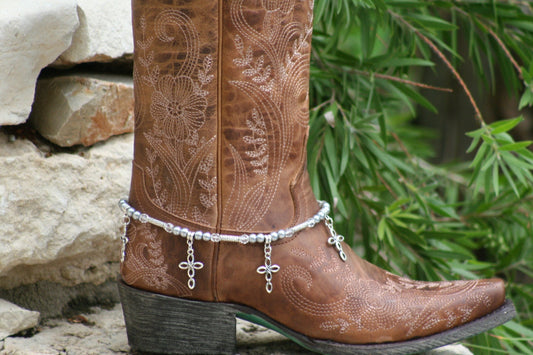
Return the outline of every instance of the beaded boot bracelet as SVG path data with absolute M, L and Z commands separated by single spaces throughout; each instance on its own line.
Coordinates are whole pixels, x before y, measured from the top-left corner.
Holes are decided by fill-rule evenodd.
M 121 238 L 122 242 L 121 263 L 125 258 L 126 245 L 129 241 L 126 234 L 127 225 L 130 223 L 130 219 L 137 220 L 142 223 L 149 223 L 160 228 L 164 229 L 167 233 L 186 238 L 187 244 L 187 261 L 180 262 L 179 269 L 186 270 L 189 278 L 188 285 L 189 289 L 194 289 L 196 284 L 195 277 L 196 270 L 202 269 L 204 265 L 202 262 L 195 261 L 193 245 L 194 240 L 202 241 L 221 242 L 230 242 L 246 244 L 251 243 L 264 243 L 264 250 L 265 260 L 264 265 L 257 267 L 257 273 L 265 275 L 266 285 L 266 292 L 272 293 L 272 275 L 280 270 L 280 266 L 276 264 L 272 265 L 272 251 L 271 242 L 292 237 L 298 232 L 308 228 L 312 228 L 323 220 L 330 232 L 330 236 L 327 242 L 336 248 L 340 258 L 346 262 L 346 255 L 343 250 L 341 242 L 345 239 L 343 236 L 336 233 L 333 227 L 333 219 L 328 215 L 330 211 L 330 205 L 324 201 L 318 201 L 320 208 L 319 212 L 304 222 L 290 228 L 277 231 L 266 234 L 260 233 L 233 235 L 214 233 L 199 231 L 190 231 L 186 228 L 180 227 L 168 222 L 161 221 L 137 210 L 130 205 L 126 200 L 122 199 L 119 202 L 119 207 L 124 213 L 124 231 Z

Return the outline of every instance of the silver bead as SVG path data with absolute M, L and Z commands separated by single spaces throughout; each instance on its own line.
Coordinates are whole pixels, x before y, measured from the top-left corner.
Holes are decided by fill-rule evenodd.
M 280 239 L 284 239 L 286 236 L 286 232 L 283 230 L 282 230 L 278 231 L 279 240 Z
M 189 232 L 187 228 L 182 228 L 181 231 L 181 236 L 183 237 L 187 237 Z
M 257 239 L 257 235 L 255 234 L 250 234 L 249 237 L 249 242 L 252 243 L 256 243 Z
M 203 233 L 200 231 L 196 231 L 194 234 L 194 238 L 197 240 L 201 240 L 202 238 Z
M 257 235 L 257 242 L 259 243 L 263 243 L 265 241 L 265 237 L 264 234 L 261 233 Z
M 307 224 L 308 229 L 309 228 L 313 228 L 315 225 L 314 219 L 309 219 L 306 224 Z
M 205 241 L 210 241 L 211 239 L 211 233 L 207 232 L 204 232 L 202 235 L 202 239 Z
M 181 228 L 179 226 L 175 226 L 172 231 L 173 234 L 177 236 L 179 236 L 181 232 Z
M 165 231 L 168 233 L 172 233 L 174 225 L 171 223 L 166 223 L 164 226 Z
M 279 236 L 280 235 L 276 232 L 272 232 L 271 234 L 270 232 L 271 240 L 273 241 L 277 241 Z
M 129 217 L 132 217 L 133 213 L 134 215 L 135 209 L 131 207 L 130 206 L 127 210 L 127 212 L 126 212 Z
M 141 214 L 141 212 L 137 211 L 135 211 L 132 216 L 132 217 L 134 220 L 138 220 L 140 218 Z
M 139 221 L 142 223 L 147 223 L 148 221 L 148 215 L 144 213 L 140 215 Z

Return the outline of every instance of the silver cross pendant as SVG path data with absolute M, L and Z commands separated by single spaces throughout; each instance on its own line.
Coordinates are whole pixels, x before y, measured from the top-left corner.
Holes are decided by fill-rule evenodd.
M 205 265 L 201 262 L 195 261 L 194 257 L 193 240 L 193 235 L 189 234 L 187 238 L 187 243 L 188 247 L 187 252 L 187 261 L 184 261 L 179 264 L 179 268 L 183 270 L 187 270 L 187 274 L 189 278 L 188 282 L 188 286 L 191 290 L 195 288 L 196 281 L 195 280 L 195 274 L 196 270 L 202 269 Z
M 266 285 L 266 292 L 271 293 L 273 289 L 272 281 L 273 273 L 280 271 L 280 266 L 276 264 L 272 265 L 271 255 L 272 253 L 271 240 L 271 236 L 267 235 L 265 238 L 265 245 L 264 249 L 265 257 L 265 264 L 257 268 L 257 273 L 265 275 Z
M 339 254 L 340 259 L 345 262 L 347 260 L 347 256 L 343 250 L 342 244 L 341 244 L 344 240 L 344 236 L 337 234 L 333 226 L 333 221 L 331 217 L 330 216 L 326 216 L 325 220 L 325 224 L 328 228 L 330 231 L 330 235 L 331 235 L 328 239 L 328 244 L 334 246 Z

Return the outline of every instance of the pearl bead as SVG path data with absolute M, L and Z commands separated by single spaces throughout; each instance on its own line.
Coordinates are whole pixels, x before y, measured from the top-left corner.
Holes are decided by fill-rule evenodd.
M 280 235 L 276 232 L 274 232 L 270 233 L 270 234 L 272 241 L 277 241 L 279 236 Z
M 135 211 L 132 216 L 134 220 L 138 220 L 140 218 L 141 214 L 139 211 Z
M 186 228 L 182 228 L 181 231 L 181 236 L 183 237 L 187 237 L 189 232 L 190 231 Z
M 204 241 L 210 241 L 211 239 L 211 234 L 208 232 L 203 233 L 203 237 L 202 235 Z
M 284 230 L 282 230 L 278 231 L 279 240 L 280 239 L 281 239 L 285 238 L 286 234 Z
M 135 209 L 131 207 L 130 207 L 127 210 L 127 215 L 130 217 L 132 217 L 133 213 L 134 215 Z
M 194 238 L 197 240 L 201 240 L 203 235 L 204 234 L 200 231 L 196 231 L 194 234 Z
M 257 240 L 257 235 L 255 234 L 250 234 L 249 237 L 249 242 L 251 243 L 255 243 Z
M 261 233 L 257 235 L 257 242 L 259 243 L 263 243 L 265 239 L 265 238 L 264 234 Z
M 181 228 L 179 226 L 175 226 L 172 231 L 173 234 L 177 236 L 179 236 L 181 231 Z

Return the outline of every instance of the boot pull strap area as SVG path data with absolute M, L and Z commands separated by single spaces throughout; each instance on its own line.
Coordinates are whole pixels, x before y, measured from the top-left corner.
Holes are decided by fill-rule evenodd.
M 189 278 L 188 286 L 191 290 L 195 288 L 196 282 L 195 277 L 195 271 L 203 268 L 203 263 L 194 260 L 194 256 L 193 241 L 228 242 L 245 244 L 252 243 L 264 243 L 265 263 L 257 269 L 258 274 L 265 275 L 266 283 L 266 292 L 271 293 L 273 288 L 272 283 L 272 279 L 273 273 L 280 271 L 279 265 L 273 264 L 271 258 L 272 254 L 271 242 L 287 238 L 293 237 L 296 233 L 308 228 L 312 228 L 324 220 L 330 232 L 330 236 L 328 240 L 328 244 L 335 247 L 342 261 L 346 261 L 346 256 L 341 243 L 345 238 L 336 233 L 333 227 L 333 219 L 329 216 L 330 208 L 329 203 L 322 201 L 318 201 L 320 209 L 316 214 L 304 222 L 287 229 L 284 229 L 265 234 L 263 233 L 254 234 L 256 233 L 236 235 L 213 233 L 201 231 L 191 231 L 184 227 L 177 226 L 169 222 L 165 222 L 150 216 L 137 210 L 128 203 L 125 199 L 121 199 L 118 204 L 124 215 L 124 219 L 129 222 L 130 218 L 138 221 L 142 223 L 148 223 L 160 228 L 164 229 L 167 233 L 186 238 L 187 242 L 187 261 L 180 263 L 180 269 L 186 270 Z M 124 261 L 126 246 L 129 240 L 126 236 L 126 228 L 124 228 L 124 234 L 122 238 L 122 253 L 121 262 Z

